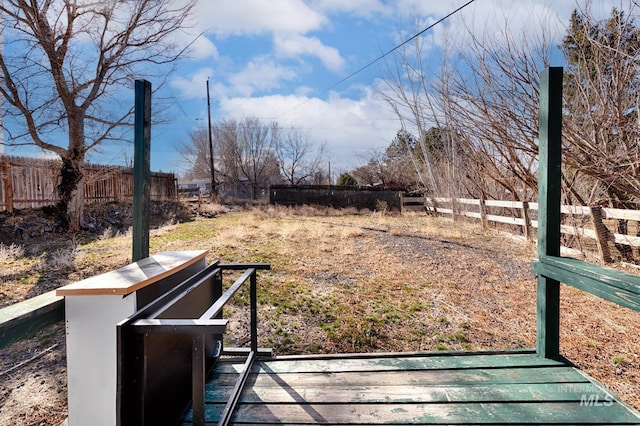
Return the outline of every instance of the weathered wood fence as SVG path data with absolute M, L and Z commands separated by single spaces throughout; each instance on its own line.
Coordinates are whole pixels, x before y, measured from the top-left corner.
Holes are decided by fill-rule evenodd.
M 640 211 L 599 207 L 561 205 L 562 218 L 561 231 L 564 237 L 565 247 L 576 250 L 585 255 L 595 251 L 600 260 L 607 262 L 612 261 L 611 245 L 625 247 L 629 250 L 640 248 Z M 478 219 L 484 227 L 493 222 L 518 227 L 522 235 L 531 240 L 536 236 L 534 230 L 538 228 L 538 202 L 525 202 L 460 198 L 416 197 L 402 196 L 402 211 L 425 211 L 435 214 L 447 215 L 454 218 L 463 217 Z M 622 221 L 628 233 L 615 232 Z M 635 222 L 635 226 L 628 226 L 629 221 Z
M 6 156 L 0 156 L 0 210 L 13 211 L 13 209 L 30 208 L 36 208 L 54 204 L 58 200 L 56 188 L 59 182 L 61 161 L 53 159 L 40 159 Z M 133 169 L 128 167 L 85 164 L 85 201 L 89 203 L 126 200 L 133 199 Z M 151 199 L 173 199 L 177 197 L 175 174 L 154 172 L 151 176 Z
M 382 208 L 390 210 L 400 210 L 402 191 L 398 189 L 386 188 L 378 188 L 343 185 L 272 185 L 269 192 L 270 203 L 288 206 L 303 205 L 316 205 L 337 208 L 347 208 L 351 207 L 359 209 L 379 210 Z

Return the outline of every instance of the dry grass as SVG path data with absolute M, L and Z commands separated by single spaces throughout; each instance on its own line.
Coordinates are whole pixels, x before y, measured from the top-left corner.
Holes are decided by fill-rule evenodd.
M 224 262 L 271 262 L 272 270 L 259 273 L 260 345 L 273 347 L 278 354 L 434 350 L 475 350 L 531 347 L 535 346 L 535 281 L 528 262 L 536 255 L 532 246 L 491 231 L 483 232 L 477 225 L 418 215 L 396 215 L 385 212 L 357 214 L 310 208 L 292 209 L 268 206 L 167 227 L 152 233 L 150 252 L 189 249 L 208 249 L 210 260 L 218 259 Z M 562 353 L 636 407 L 640 408 L 639 314 L 597 299 L 579 291 L 562 287 Z M 74 259 L 73 267 L 67 267 L 69 281 L 91 275 L 128 263 L 131 239 L 120 236 L 77 245 L 69 257 Z M 227 337 L 236 345 L 248 341 L 245 293 L 226 312 L 233 315 L 232 333 Z M 0 263 L 15 262 L 11 256 L 0 252 Z

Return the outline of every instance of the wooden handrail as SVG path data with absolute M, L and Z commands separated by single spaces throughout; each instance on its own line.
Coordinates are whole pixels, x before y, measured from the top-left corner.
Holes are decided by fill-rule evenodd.
M 533 271 L 540 275 L 553 279 L 633 310 L 640 311 L 640 276 L 630 274 L 611 268 L 568 257 L 542 256 L 537 260 L 532 262 Z
M 0 349 L 13 343 L 27 338 L 43 328 L 63 320 L 65 317 L 63 297 L 57 296 L 55 290 L 5 307 L 0 309 Z
M 625 307 L 640 311 L 640 276 L 632 275 L 610 268 L 576 259 L 560 256 L 561 215 L 561 166 L 562 92 L 563 70 L 558 67 L 545 69 L 541 75 L 540 94 L 539 169 L 538 192 L 539 196 L 538 211 L 538 259 L 532 262 L 533 269 L 537 274 L 537 352 L 539 356 L 554 358 L 559 356 L 560 312 L 560 283 L 565 283 Z

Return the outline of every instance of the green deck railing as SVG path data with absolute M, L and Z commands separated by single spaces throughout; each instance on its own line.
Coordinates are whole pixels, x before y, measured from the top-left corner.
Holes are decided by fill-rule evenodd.
M 538 192 L 539 199 L 538 222 L 538 259 L 532 262 L 533 269 L 537 274 L 537 352 L 539 356 L 554 358 L 559 356 L 560 314 L 560 283 L 565 283 L 625 307 L 640 311 L 640 276 L 632 275 L 610 268 L 576 259 L 560 256 L 561 195 L 562 119 L 562 97 L 563 67 L 549 67 L 542 72 L 540 88 L 539 145 L 539 169 Z
M 11 344 L 29 337 L 38 331 L 57 322 L 64 320 L 64 298 L 60 296 L 55 296 L 55 290 L 5 307 L 0 309 L 0 349 L 1 349 Z

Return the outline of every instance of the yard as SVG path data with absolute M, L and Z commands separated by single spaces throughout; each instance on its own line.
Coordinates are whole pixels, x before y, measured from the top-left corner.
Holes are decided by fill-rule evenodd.
M 272 263 L 272 270 L 259 273 L 259 346 L 272 348 L 279 354 L 409 351 L 441 351 L 528 348 L 535 347 L 535 281 L 529 263 L 535 256 L 535 246 L 494 230 L 484 231 L 476 224 L 419 215 L 397 215 L 308 208 L 290 209 L 269 207 L 232 210 L 217 206 L 210 216 L 183 223 L 163 226 L 152 232 L 150 252 L 191 249 L 209 249 L 208 260 Z M 567 358 L 640 410 L 640 315 L 563 285 L 562 298 L 561 352 Z M 0 290 L 0 306 L 129 263 L 131 236 L 105 233 L 100 237 L 26 241 L 23 247 L 4 245 L 0 262 L 3 274 Z M 2 350 L 0 358 L 0 424 L 57 424 L 66 417 L 66 391 L 64 332 L 61 323 L 28 340 Z M 228 339 L 241 346 L 249 340 L 242 296 L 228 313 L 234 319 Z M 40 244 L 38 251 L 26 244 Z

